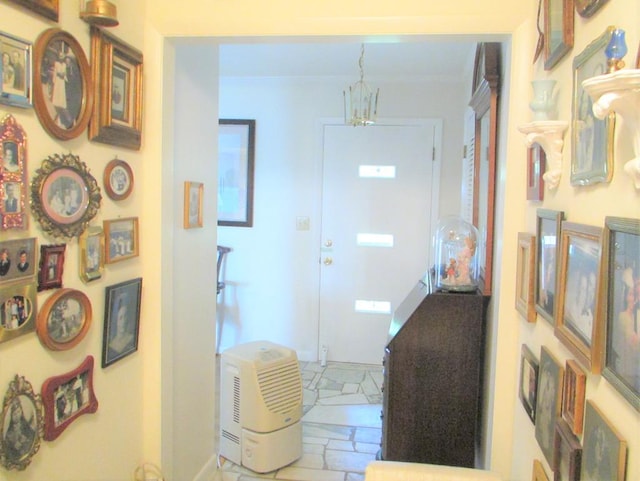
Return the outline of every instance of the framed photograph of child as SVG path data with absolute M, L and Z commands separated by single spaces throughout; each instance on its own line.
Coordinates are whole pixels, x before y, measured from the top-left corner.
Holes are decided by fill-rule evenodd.
M 142 284 L 142 277 L 106 287 L 105 294 L 105 314 L 102 356 L 102 368 L 106 367 L 137 351 L 138 346 Z

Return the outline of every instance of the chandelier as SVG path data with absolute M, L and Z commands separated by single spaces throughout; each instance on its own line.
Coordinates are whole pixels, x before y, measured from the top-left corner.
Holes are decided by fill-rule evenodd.
M 359 60 L 360 80 L 349 86 L 348 92 L 343 90 L 344 102 L 345 123 L 354 126 L 362 126 L 371 125 L 375 123 L 377 116 L 377 107 L 379 88 L 374 93 L 364 80 L 364 44 L 361 45 L 361 54 Z

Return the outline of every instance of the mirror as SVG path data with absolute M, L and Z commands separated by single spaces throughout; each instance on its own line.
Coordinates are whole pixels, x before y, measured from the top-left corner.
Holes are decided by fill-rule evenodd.
M 480 275 L 479 274 L 481 292 L 485 295 L 491 295 L 493 251 L 494 217 L 496 150 L 497 135 L 498 93 L 500 77 L 500 43 L 479 43 L 476 50 L 472 96 L 470 104 L 475 114 L 475 125 L 473 223 L 478 228 L 481 240 L 479 257 Z

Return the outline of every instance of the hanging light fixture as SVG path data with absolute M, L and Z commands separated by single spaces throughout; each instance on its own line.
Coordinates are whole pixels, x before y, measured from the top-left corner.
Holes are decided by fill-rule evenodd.
M 349 87 L 348 92 L 343 90 L 344 100 L 345 123 L 355 126 L 362 126 L 371 125 L 375 123 L 377 116 L 377 108 L 379 88 L 374 93 L 364 80 L 364 44 L 362 44 L 359 62 L 360 76 L 360 80 Z
M 111 27 L 116 26 L 120 23 L 117 18 L 117 9 L 115 5 L 108 0 L 81 0 L 80 11 L 80 17 L 89 24 L 104 27 Z

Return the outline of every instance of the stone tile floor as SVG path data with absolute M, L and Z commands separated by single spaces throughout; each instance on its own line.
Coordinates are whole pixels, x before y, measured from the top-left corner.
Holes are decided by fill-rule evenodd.
M 382 380 L 382 366 L 330 362 L 324 367 L 318 363 L 300 362 L 304 390 L 303 409 L 303 456 L 292 464 L 270 473 L 259 474 L 225 460 L 222 464 L 222 481 L 252 481 L 268 479 L 294 481 L 363 481 L 365 466 L 374 459 L 380 447 L 381 427 L 380 419 L 382 398 L 381 392 Z

